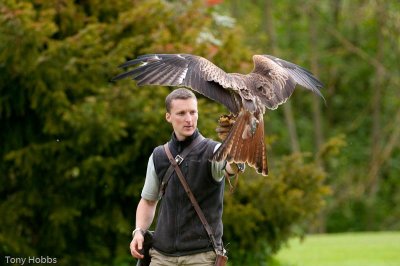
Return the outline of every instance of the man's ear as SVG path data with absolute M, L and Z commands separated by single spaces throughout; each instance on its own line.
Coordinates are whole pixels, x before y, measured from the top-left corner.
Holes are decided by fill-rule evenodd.
M 172 122 L 170 121 L 171 119 L 171 115 L 168 111 L 165 116 L 166 120 L 170 123 Z

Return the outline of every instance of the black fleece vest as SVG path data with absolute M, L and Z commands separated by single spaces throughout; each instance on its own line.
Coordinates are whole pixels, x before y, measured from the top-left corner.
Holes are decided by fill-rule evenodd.
M 213 250 L 212 244 L 179 179 L 174 171 L 171 178 L 168 183 L 165 193 L 161 201 L 155 233 L 153 247 L 160 252 L 172 256 L 179 256 L 193 254 Z M 180 167 L 186 179 L 206 218 L 212 229 L 219 248 L 222 246 L 222 237 L 223 229 L 222 222 L 224 181 L 218 182 L 213 179 L 211 171 L 211 159 L 217 142 L 207 139 L 205 139 L 194 148 L 181 164 Z M 167 156 L 162 146 L 158 146 L 153 152 L 153 158 L 156 172 L 158 177 L 161 181 L 170 164 Z M 177 141 L 174 135 L 168 144 L 172 154 L 174 157 L 182 151 L 199 133 L 196 131 L 193 135 L 183 142 Z

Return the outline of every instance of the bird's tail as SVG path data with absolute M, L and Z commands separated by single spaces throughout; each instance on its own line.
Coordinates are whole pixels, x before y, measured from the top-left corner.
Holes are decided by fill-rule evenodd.
M 227 137 L 215 153 L 213 159 L 217 161 L 227 160 L 229 162 L 246 163 L 253 167 L 260 173 L 264 175 L 268 175 L 267 155 L 264 140 L 264 128 L 263 115 L 259 114 L 257 118 L 251 113 L 242 109 L 239 114 L 234 124 Z

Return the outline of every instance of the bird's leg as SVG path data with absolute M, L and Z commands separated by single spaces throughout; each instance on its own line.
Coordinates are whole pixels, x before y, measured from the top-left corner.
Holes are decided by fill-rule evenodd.
M 250 119 L 250 131 L 253 137 L 253 134 L 254 136 L 256 130 L 259 123 L 259 120 L 257 119 L 253 116 Z
M 253 137 L 256 131 L 257 127 L 259 123 L 259 120 L 253 115 L 255 114 L 251 114 L 251 115 L 247 123 L 244 127 L 243 134 L 242 132 L 242 137 L 243 139 L 247 139 Z
M 226 115 L 228 114 L 221 115 L 219 119 L 219 122 L 229 122 L 229 124 L 234 124 L 235 120 L 236 120 L 236 116 L 234 114 L 230 113 L 231 114 Z
M 221 115 L 218 121 L 218 126 L 216 129 L 216 131 L 219 137 L 222 141 L 226 138 L 236 120 L 236 116 L 234 114 L 230 113 L 229 115 Z

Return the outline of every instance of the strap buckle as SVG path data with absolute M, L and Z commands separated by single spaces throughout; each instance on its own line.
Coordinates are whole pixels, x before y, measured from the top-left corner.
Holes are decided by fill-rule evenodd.
M 178 166 L 179 165 L 180 165 L 183 161 L 185 159 L 178 154 L 175 158 L 175 160 Z

